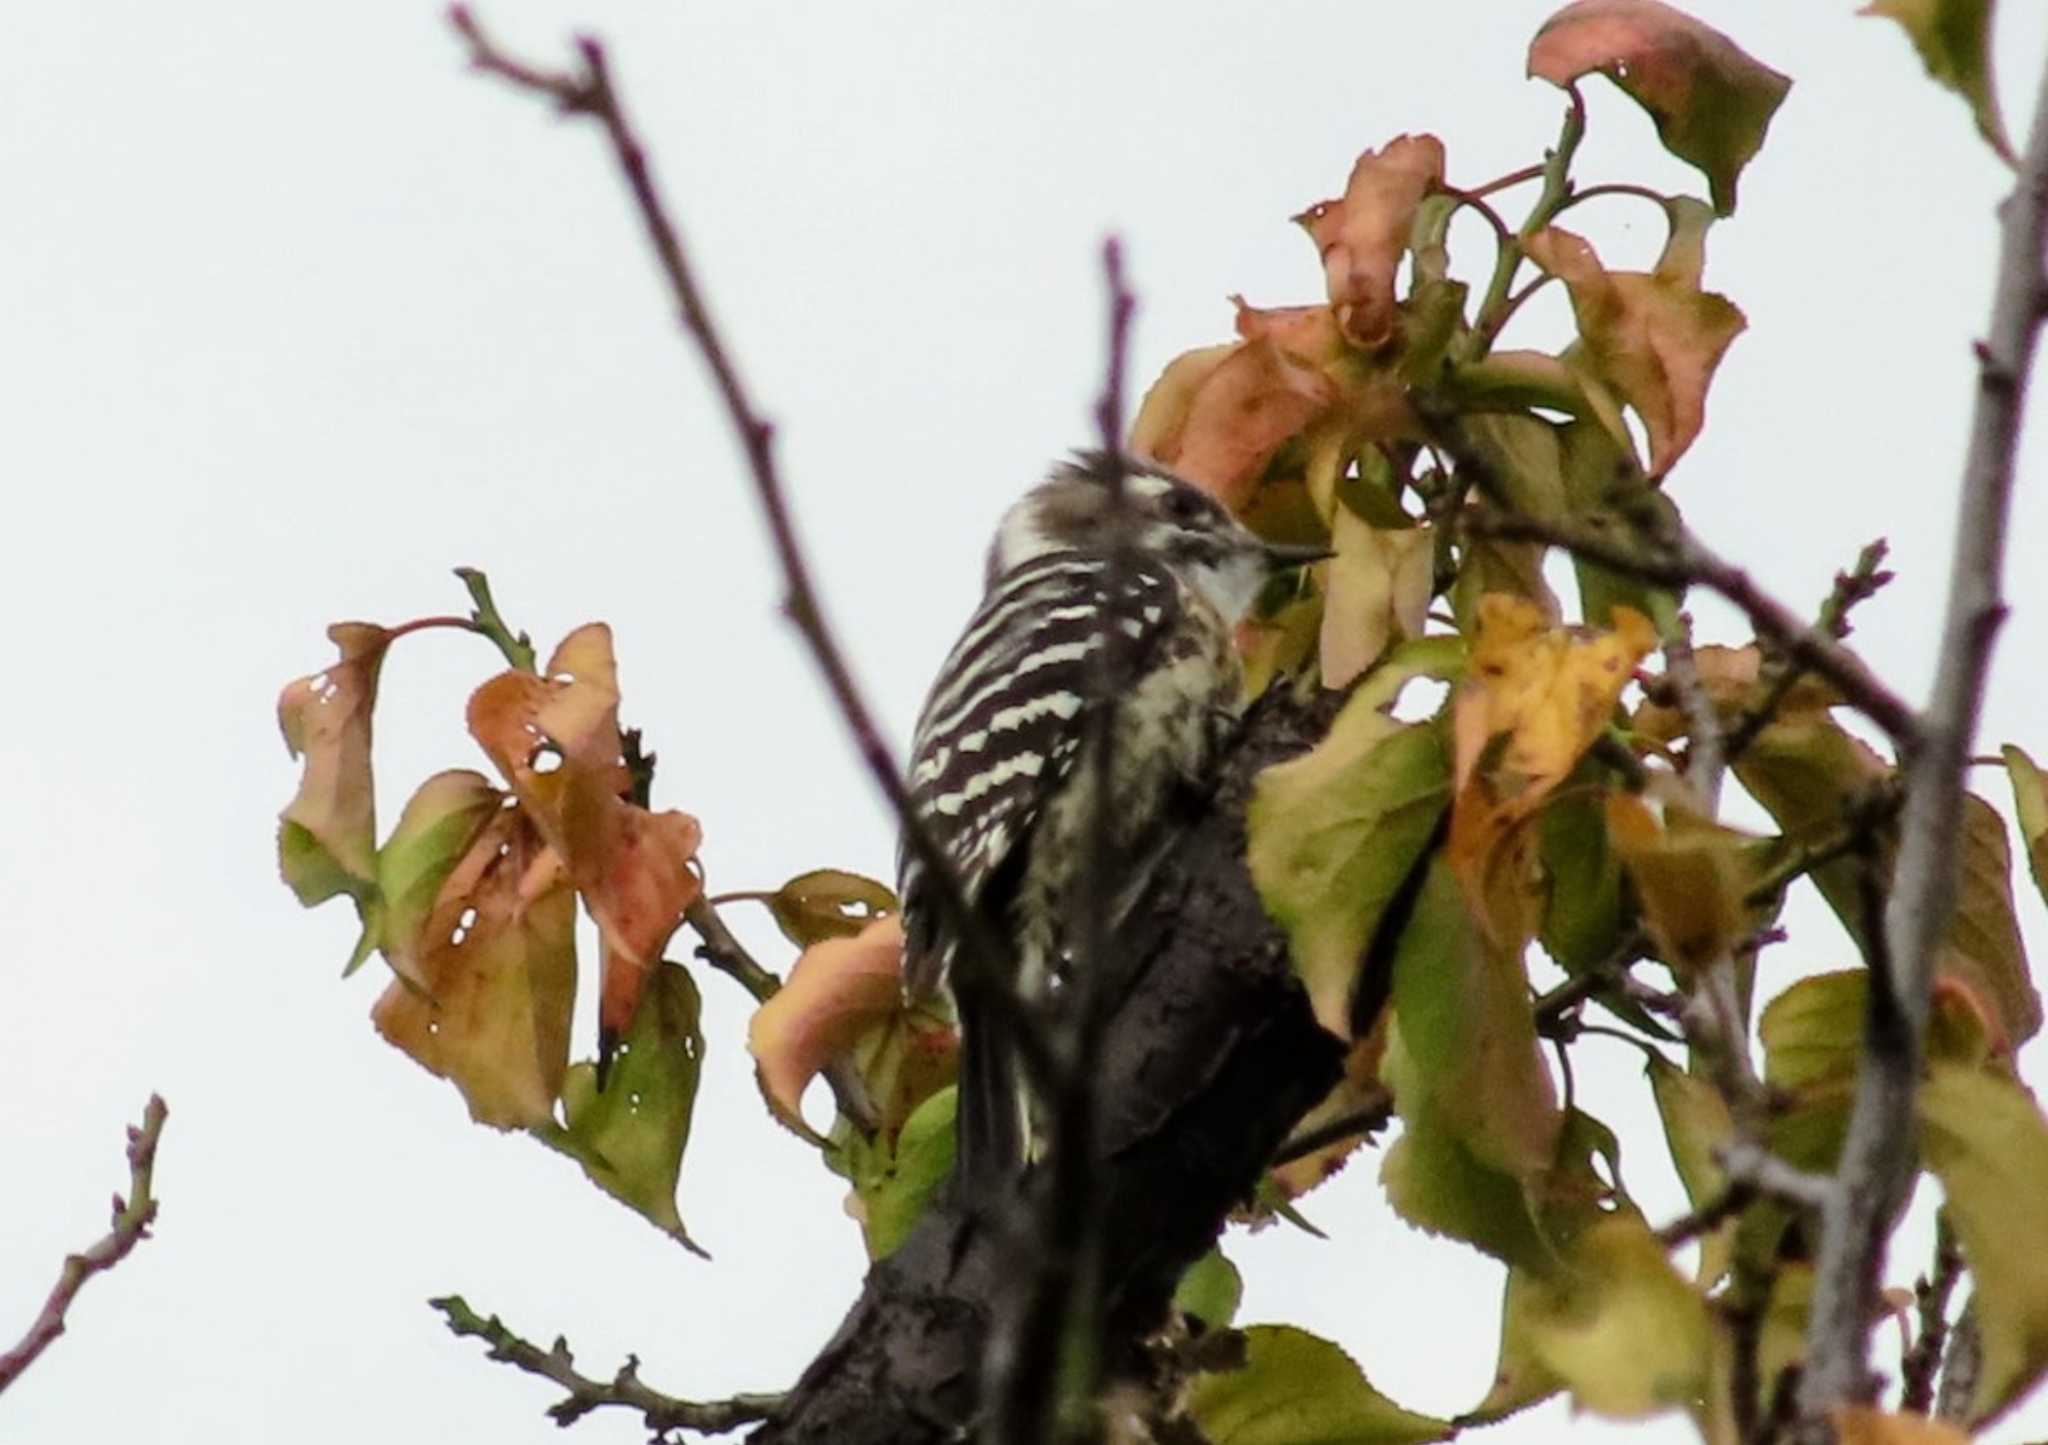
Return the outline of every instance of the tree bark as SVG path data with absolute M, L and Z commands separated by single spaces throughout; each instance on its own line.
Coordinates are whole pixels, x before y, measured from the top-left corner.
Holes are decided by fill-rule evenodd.
M 1119 976 L 1103 996 L 1113 1002 L 1099 1072 L 1101 1111 L 1094 1184 L 1100 1193 L 1103 1350 L 1110 1371 L 1161 1324 L 1178 1278 L 1214 1241 L 1231 1209 L 1248 1201 L 1271 1155 L 1301 1117 L 1338 1079 L 1343 1046 L 1316 1024 L 1289 960 L 1284 936 L 1264 914 L 1245 868 L 1244 812 L 1257 771 L 1314 744 L 1342 699 L 1333 694 L 1297 703 L 1283 686 L 1254 707 L 1225 763 L 1218 792 L 1191 815 L 1140 904 L 1116 935 Z M 771 1420 L 750 1438 L 754 1445 L 916 1445 L 971 1438 L 977 1422 L 984 1346 L 999 1303 L 1020 1278 L 1015 1227 L 949 1197 L 936 1205 L 895 1253 L 872 1267 L 857 1303 Z

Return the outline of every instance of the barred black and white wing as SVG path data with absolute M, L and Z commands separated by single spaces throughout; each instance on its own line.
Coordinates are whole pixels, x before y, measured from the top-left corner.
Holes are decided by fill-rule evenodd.
M 1046 801 L 1076 767 L 1101 676 L 1098 661 L 1108 611 L 1130 645 L 1124 658 L 1136 671 L 1177 624 L 1183 601 L 1172 573 L 1144 562 L 1124 568 L 1114 603 L 1105 594 L 1110 563 L 1100 555 L 1060 552 L 1033 559 L 995 580 L 946 661 L 927 698 L 914 738 L 909 786 L 914 805 L 969 902 L 1003 930 L 1007 900 L 990 892 L 1015 882 Z M 898 861 L 907 948 L 906 984 L 914 996 L 933 991 L 952 968 L 958 941 L 921 863 L 905 846 Z

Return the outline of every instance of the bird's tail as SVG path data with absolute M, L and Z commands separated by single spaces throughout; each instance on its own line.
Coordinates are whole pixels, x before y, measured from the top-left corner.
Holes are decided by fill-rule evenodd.
M 956 1178 L 969 1193 L 983 1193 L 1010 1186 L 1027 1161 L 1031 1132 L 1029 1091 L 1007 1023 L 975 989 L 956 986 L 956 1003 L 960 1026 L 961 1048 L 959 1057 Z

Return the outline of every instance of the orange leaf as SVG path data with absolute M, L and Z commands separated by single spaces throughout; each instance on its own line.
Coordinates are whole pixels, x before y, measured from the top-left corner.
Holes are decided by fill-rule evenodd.
M 1652 475 L 1663 476 L 1693 443 L 1704 425 L 1706 392 L 1725 349 L 1747 324 L 1742 312 L 1724 297 L 1699 290 L 1687 222 L 1676 218 L 1670 265 L 1652 273 L 1606 271 L 1591 245 L 1575 234 L 1552 226 L 1526 239 L 1525 251 L 1540 268 L 1566 282 L 1579 330 L 1592 366 L 1641 416 L 1650 443 Z
M 1336 401 L 1336 387 L 1321 371 L 1289 355 L 1269 336 L 1242 343 L 1210 371 L 1190 395 L 1185 421 L 1177 436 L 1151 453 L 1237 512 L 1248 503 L 1269 460 L 1280 447 Z
M 1590 72 L 1603 72 L 1652 116 L 1665 148 L 1708 175 L 1717 211 L 1725 215 L 1735 210 L 1738 175 L 1762 145 L 1770 120 L 1791 86 L 1791 80 L 1748 55 L 1726 35 L 1658 0 L 1579 0 L 1554 14 L 1533 39 L 1528 58 L 1528 74 L 1566 88 Z
M 1187 351 L 1170 362 L 1146 392 L 1132 425 L 1128 445 L 1133 455 L 1168 463 L 1178 454 L 1196 392 L 1220 366 L 1240 349 L 1234 342 Z
M 1844 1406 L 1833 1410 L 1832 1417 L 1840 1445 L 1969 1445 L 1970 1435 L 1956 1425 L 1915 1414 L 1892 1414 L 1867 1406 Z
M 468 728 L 510 783 L 544 838 L 557 852 L 600 930 L 602 949 L 600 1024 L 604 1037 L 615 1037 L 629 1027 L 650 970 L 702 884 L 690 866 L 702 838 L 698 821 L 680 812 L 651 813 L 624 800 L 630 781 L 620 753 L 617 713 L 619 695 L 609 627 L 594 622 L 569 633 L 549 660 L 544 677 L 517 671 L 503 672 L 476 689 L 468 704 Z
M 1397 267 L 1408 243 L 1419 203 L 1444 176 L 1444 149 L 1437 137 L 1400 135 L 1379 151 L 1367 150 L 1357 160 L 1342 199 L 1318 204 L 1298 218 L 1316 243 L 1323 260 L 1328 295 L 1343 335 L 1362 348 L 1377 348 L 1392 338 L 1397 318 L 1394 291 Z
M 374 797 L 371 767 L 371 726 L 380 666 L 393 634 L 379 625 L 344 621 L 327 629 L 341 658 L 325 671 L 290 682 L 278 697 L 278 719 L 290 755 L 305 758 L 298 792 L 280 815 L 280 861 L 284 880 L 308 907 L 344 891 L 365 899 L 375 895 Z
M 761 1005 L 748 1025 L 748 1043 L 763 1096 L 775 1118 L 805 1137 L 815 1138 L 802 1119 L 800 1105 L 804 1089 L 832 1060 L 850 1055 L 858 1041 L 906 1010 L 901 975 L 903 936 L 899 917 L 892 915 L 878 919 L 853 937 L 827 939 L 803 951 L 783 988 Z
M 570 1014 L 575 987 L 574 896 L 555 853 L 546 846 L 523 809 L 497 811 L 447 877 L 410 956 L 422 983 L 394 978 L 372 1009 L 372 1020 L 386 1039 L 432 1072 L 456 1083 L 477 1122 L 500 1128 L 549 1126 L 567 1065 Z

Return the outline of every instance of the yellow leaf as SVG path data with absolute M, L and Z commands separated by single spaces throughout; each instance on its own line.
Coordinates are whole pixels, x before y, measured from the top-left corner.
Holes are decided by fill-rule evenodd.
M 1327 579 L 1320 640 L 1322 683 L 1331 688 L 1345 688 L 1379 657 L 1388 644 L 1421 636 L 1433 582 L 1434 536 L 1429 528 L 1386 530 L 1373 527 L 1341 506 L 1335 514 L 1331 543 L 1337 555 L 1325 564 Z
M 1640 798 L 1618 793 L 1607 798 L 1608 834 L 1633 879 L 1644 922 L 1659 950 L 1658 957 L 1686 977 L 1726 957 L 1737 940 L 1746 934 L 1751 919 L 1744 900 L 1754 877 L 1747 858 L 1756 840 L 1670 804 L 1660 825 Z

